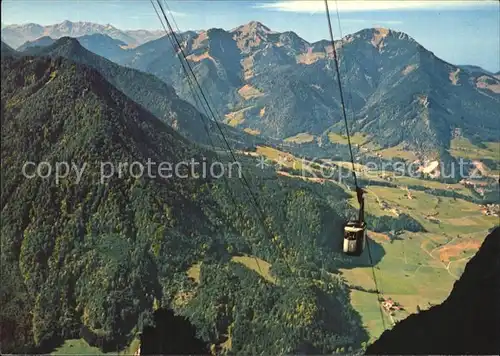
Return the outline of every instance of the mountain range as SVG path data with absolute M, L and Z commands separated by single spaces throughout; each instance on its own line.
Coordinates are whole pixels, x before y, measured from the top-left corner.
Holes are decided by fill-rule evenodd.
M 461 127 L 465 137 L 475 141 L 495 140 L 500 133 L 496 118 L 500 108 L 500 80 L 491 74 L 465 71 L 441 60 L 428 51 L 406 34 L 386 29 L 364 29 L 335 43 L 340 59 L 341 80 L 347 97 L 346 104 L 352 132 L 366 133 L 381 147 L 404 146 L 419 152 L 449 148 L 452 129 Z M 285 138 L 303 133 L 321 136 L 330 131 L 343 132 L 343 127 L 340 101 L 332 59 L 332 48 L 328 41 L 309 43 L 292 32 L 276 33 L 257 21 L 229 31 L 214 29 L 198 33 L 184 33 L 182 38 L 188 57 L 198 76 L 210 94 L 215 105 L 234 126 L 251 129 L 272 137 Z M 182 98 L 189 100 L 176 55 L 164 37 L 138 47 L 129 52 L 131 58 L 123 57 L 119 63 L 151 73 L 172 85 Z
M 362 30 L 335 43 L 340 59 L 340 69 L 351 132 L 365 134 L 368 140 L 382 148 L 401 147 L 423 156 L 447 155 L 453 131 L 459 127 L 464 137 L 476 143 L 496 140 L 500 134 L 497 118 L 500 107 L 500 80 L 498 76 L 470 66 L 455 66 L 439 59 L 406 34 L 382 28 Z M 280 33 L 273 31 L 261 23 L 254 21 L 231 30 L 213 29 L 205 31 L 190 31 L 178 34 L 190 64 L 217 111 L 219 120 L 240 129 L 278 139 L 284 139 L 300 134 L 312 135 L 320 142 L 327 142 L 329 132 L 344 134 L 339 92 L 332 57 L 332 49 L 329 41 L 307 42 L 292 31 Z M 202 111 L 202 107 L 193 99 L 191 87 L 187 83 L 176 52 L 172 47 L 168 38 L 164 36 L 135 47 L 126 49 L 108 38 L 102 37 L 80 42 L 88 49 L 124 66 L 151 73 L 173 87 L 179 96 Z M 108 31 L 110 37 L 119 38 L 115 33 Z
M 56 39 L 67 36 L 76 37 L 93 34 L 104 34 L 121 41 L 127 46 L 133 47 L 154 39 L 164 35 L 164 31 L 130 30 L 120 30 L 110 24 L 104 25 L 88 22 L 72 22 L 67 20 L 57 24 L 45 26 L 37 24 L 31 23 L 19 25 L 9 25 L 2 28 L 1 31 L 2 40 L 12 47 L 16 48 L 28 41 L 33 41 L 45 36 L 48 36 Z

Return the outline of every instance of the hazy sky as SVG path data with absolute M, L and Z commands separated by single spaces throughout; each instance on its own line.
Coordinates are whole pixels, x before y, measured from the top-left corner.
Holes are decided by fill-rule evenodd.
M 381 26 L 405 32 L 441 58 L 455 64 L 474 64 L 493 71 L 500 71 L 500 6 L 497 1 L 480 0 L 472 1 L 443 1 L 431 0 L 421 1 L 399 0 L 385 1 L 367 0 L 363 1 L 351 0 L 329 1 L 335 33 L 339 36 L 339 25 L 336 14 L 337 6 L 340 14 L 340 28 L 343 35 L 369 27 Z M 315 41 L 328 38 L 328 31 L 323 0 L 294 1 L 240 1 L 232 0 L 208 1 L 171 0 L 166 2 L 174 13 L 174 17 L 181 30 L 192 29 L 203 29 L 215 27 L 230 29 L 253 20 L 259 21 L 275 31 L 292 30 L 308 41 Z M 160 29 L 160 23 L 149 0 L 3 0 L 2 5 L 2 25 L 27 23 L 31 22 L 45 25 L 57 23 L 67 20 L 74 21 L 89 21 L 104 24 L 111 24 L 121 29 Z

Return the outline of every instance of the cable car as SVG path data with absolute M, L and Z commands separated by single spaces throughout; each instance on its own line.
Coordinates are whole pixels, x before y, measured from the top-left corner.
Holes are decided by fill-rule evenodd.
M 360 205 L 358 220 L 351 220 L 344 226 L 344 230 L 343 251 L 346 255 L 355 256 L 360 256 L 364 250 L 366 242 L 366 224 L 364 221 L 364 199 L 363 195 L 364 191 L 360 188 L 356 187 L 357 198 Z
M 360 256 L 365 248 L 366 238 L 366 226 L 365 222 L 353 221 L 349 221 L 344 227 L 344 234 L 343 251 L 346 255 L 355 256 Z

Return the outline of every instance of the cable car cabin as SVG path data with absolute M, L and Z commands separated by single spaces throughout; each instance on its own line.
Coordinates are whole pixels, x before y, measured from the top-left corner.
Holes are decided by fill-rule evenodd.
M 360 256 L 365 248 L 366 238 L 366 225 L 364 222 L 354 221 L 350 221 L 344 226 L 344 231 L 343 252 L 348 255 L 355 256 Z

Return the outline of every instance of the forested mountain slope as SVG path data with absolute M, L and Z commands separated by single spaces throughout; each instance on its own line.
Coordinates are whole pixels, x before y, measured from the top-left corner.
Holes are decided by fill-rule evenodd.
M 16 51 L 8 45 L 2 41 L 1 44 L 1 56 L 11 56 L 16 54 Z
M 111 60 L 118 60 L 120 56 L 122 56 L 128 52 L 123 49 L 127 46 L 125 42 L 115 39 L 103 34 L 93 34 L 81 36 L 76 38 L 81 45 L 86 49 L 96 54 L 107 58 Z M 46 47 L 54 44 L 57 40 L 48 36 L 44 36 L 35 40 L 26 42 L 17 48 L 17 51 L 23 52 L 33 47 Z
M 381 147 L 392 147 L 400 144 L 420 153 L 449 148 L 452 129 L 461 128 L 465 137 L 475 141 L 497 140 L 500 133 L 496 118 L 500 107 L 500 79 L 486 73 L 470 72 L 440 60 L 406 34 L 382 28 L 361 30 L 335 43 L 341 60 L 340 68 L 346 96 L 348 113 L 353 132 L 362 132 L 372 136 Z M 276 33 L 256 21 L 229 31 L 218 29 L 183 33 L 180 38 L 199 79 L 212 97 L 215 106 L 223 113 L 240 117 L 232 125 L 253 129 L 273 137 L 285 138 L 301 133 L 319 135 L 326 130 L 342 132 L 340 102 L 332 56 L 332 48 L 328 41 L 309 43 L 293 32 Z M 164 37 L 135 48 L 119 63 L 151 73 L 173 85 L 182 98 L 190 100 L 179 62 L 167 38 Z
M 133 30 L 121 30 L 109 24 L 105 25 L 96 23 L 79 21 L 80 22 L 73 22 L 66 20 L 60 23 L 44 26 L 33 23 L 8 25 L 2 28 L 1 32 L 2 36 L 7 43 L 13 47 L 17 47 L 28 41 L 35 41 L 41 37 L 48 36 L 56 39 L 67 36 L 76 37 L 97 34 L 106 35 L 112 38 L 122 41 L 132 47 L 136 46 L 159 37 L 163 34 L 163 31 Z
M 2 262 L 1 323 L 2 353 L 46 353 L 66 339 L 79 338 L 82 325 L 97 337 L 105 350 L 123 349 L 143 327 L 151 324 L 153 310 L 158 307 L 171 308 L 190 319 L 202 339 L 223 353 L 330 353 L 340 348 L 357 349 L 367 338 L 358 314 L 351 308 L 347 286 L 335 272 L 339 263 L 345 263 L 337 251 L 344 214 L 354 213 L 346 205 L 346 193 L 333 185 L 327 189 L 277 177 L 273 170 L 257 173 L 247 171 L 250 184 L 263 210 L 265 230 L 257 217 L 250 198 L 238 179 L 228 179 L 228 186 L 214 178 L 136 177 L 126 172 L 101 181 L 100 162 L 125 163 L 154 161 L 175 163 L 193 158 L 210 162 L 215 158 L 211 152 L 201 152 L 142 107 L 117 90 L 96 70 L 63 58 L 29 57 L 19 58 L 2 58 L 1 126 L 1 180 Z M 57 181 L 54 172 L 45 178 L 27 178 L 20 173 L 26 161 L 55 163 L 68 162 L 81 170 L 83 163 L 88 164 L 78 180 L 75 171 Z M 257 262 L 258 268 L 252 270 L 245 261 Z M 248 162 L 247 169 L 254 167 L 254 162 Z M 190 272 L 197 266 L 197 276 Z
M 52 45 L 55 41 L 54 39 L 49 36 L 44 36 L 31 41 L 27 41 L 17 48 L 17 51 L 23 52 L 29 48 L 34 47 L 44 47 Z
M 65 37 L 56 41 L 53 45 L 41 48 L 28 49 L 25 54 L 56 57 L 61 56 L 96 69 L 114 86 L 143 107 L 168 124 L 184 136 L 197 143 L 207 145 L 212 143 L 219 147 L 225 147 L 216 125 L 206 117 L 202 117 L 196 108 L 177 96 L 174 89 L 154 76 L 132 69 L 120 66 L 103 57 L 84 49 L 77 39 Z M 232 146 L 245 145 L 250 145 L 258 139 L 239 130 L 222 125 L 223 130 Z
M 100 162 L 127 162 L 152 160 L 176 162 L 194 152 L 187 142 L 148 112 L 115 89 L 95 71 L 62 59 L 34 59 L 27 57 L 16 61 L 10 57 L 2 60 L 2 270 L 11 274 L 2 274 L 3 286 L 20 300 L 12 300 L 3 311 L 2 323 L 10 319 L 19 327 L 11 329 L 18 352 L 34 344 L 43 347 L 56 340 L 74 335 L 79 320 L 75 315 L 85 315 L 81 321 L 90 327 L 119 340 L 136 324 L 140 310 L 148 307 L 159 287 L 155 279 L 156 269 L 150 246 L 158 253 L 164 238 L 163 231 L 181 216 L 189 215 L 193 225 L 182 223 L 171 230 L 171 240 L 178 236 L 195 236 L 186 243 L 195 246 L 211 226 L 190 194 L 198 189 L 196 180 L 178 180 L 146 181 L 129 177 L 100 183 Z M 30 162 L 70 162 L 76 165 L 89 165 L 78 183 L 75 176 L 64 179 L 56 185 L 53 174 L 47 179 L 27 179 L 21 175 L 23 163 Z M 7 352 L 10 345 L 3 340 L 3 346 Z

